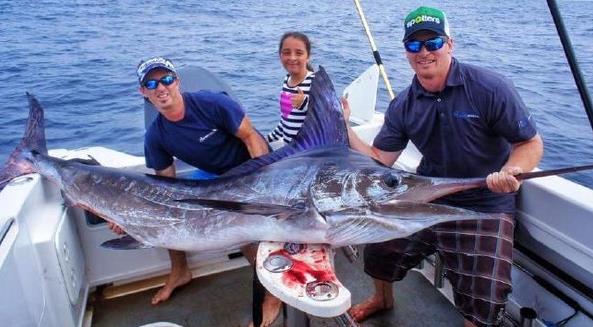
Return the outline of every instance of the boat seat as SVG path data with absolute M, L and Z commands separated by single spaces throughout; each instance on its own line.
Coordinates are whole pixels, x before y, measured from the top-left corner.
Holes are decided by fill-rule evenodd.
M 303 244 L 263 241 L 259 243 L 256 260 L 256 271 L 258 278 L 262 284 L 270 293 L 288 305 L 285 315 L 286 326 L 309 326 L 309 320 L 306 314 L 324 318 L 333 318 L 339 326 L 358 326 L 347 312 L 351 305 L 351 292 L 338 280 L 334 270 L 334 251 L 328 244 Z

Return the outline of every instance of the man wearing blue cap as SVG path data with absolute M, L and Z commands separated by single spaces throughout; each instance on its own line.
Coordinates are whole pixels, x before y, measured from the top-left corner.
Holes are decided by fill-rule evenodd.
M 144 149 L 147 168 L 153 168 L 158 176 L 175 177 L 176 173 L 174 161 L 175 157 L 205 172 L 200 178 L 214 178 L 250 159 L 266 154 L 269 150 L 267 142 L 252 126 L 250 121 L 239 104 L 223 93 L 204 91 L 189 93 L 180 91 L 180 80 L 175 67 L 169 59 L 161 57 L 155 57 L 140 63 L 136 69 L 140 86 L 139 91 L 158 110 L 158 115 L 146 131 Z M 151 303 L 155 305 L 167 300 L 176 288 L 190 282 L 192 275 L 187 263 L 185 253 L 181 251 L 169 250 L 172 268 L 164 286 L 152 298 Z M 256 246 L 251 245 L 241 249 L 250 262 L 254 261 Z M 264 319 L 272 319 L 277 315 L 281 302 L 277 300 L 272 312 L 263 312 Z M 119 227 L 112 224 L 111 228 L 118 233 L 124 233 Z
M 403 43 L 408 61 L 415 73 L 412 84 L 390 103 L 383 125 L 372 146 L 362 142 L 349 127 L 349 136 L 351 147 L 376 159 L 388 166 L 392 166 L 410 140 L 419 150 L 423 157 L 417 169 L 417 174 L 436 177 L 487 177 L 488 188 L 460 192 L 435 201 L 439 203 L 497 215 L 499 219 L 479 221 L 463 221 L 439 224 L 405 238 L 366 246 L 364 253 L 365 272 L 374 278 L 375 293 L 365 301 L 352 307 L 350 313 L 358 322 L 377 312 L 392 308 L 394 304 L 392 283 L 404 278 L 408 270 L 419 264 L 424 257 L 436 252 L 444 263 L 445 272 L 453 288 L 455 305 L 465 318 L 464 326 L 488 326 L 500 324 L 507 298 L 511 290 L 511 276 L 515 204 L 513 199 L 521 184 L 513 175 L 536 168 L 543 153 L 543 143 L 527 110 L 512 82 L 497 73 L 460 62 L 452 56 L 454 45 L 445 13 L 435 8 L 420 7 L 410 13 L 404 21 L 404 34 Z M 348 102 L 343 100 L 346 120 L 349 115 Z

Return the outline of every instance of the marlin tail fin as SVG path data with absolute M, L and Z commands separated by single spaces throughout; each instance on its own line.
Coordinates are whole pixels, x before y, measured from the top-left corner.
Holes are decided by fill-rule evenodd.
M 27 92 L 27 96 L 29 103 L 29 116 L 26 125 L 25 133 L 21 141 L 11 154 L 4 166 L 0 171 L 0 191 L 14 178 L 26 174 L 31 173 L 30 165 L 26 164 L 22 164 L 23 160 L 22 155 L 23 151 L 33 151 L 47 155 L 47 150 L 44 127 L 44 114 L 43 109 L 35 97 Z

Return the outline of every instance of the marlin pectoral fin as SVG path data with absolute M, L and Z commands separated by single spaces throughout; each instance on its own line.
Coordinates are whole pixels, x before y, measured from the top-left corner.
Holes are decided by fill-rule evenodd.
M 126 250 L 145 249 L 152 248 L 152 246 L 144 244 L 138 241 L 129 235 L 127 235 L 120 238 L 117 238 L 106 241 L 101 244 L 101 247 L 114 250 Z
M 430 203 L 423 203 L 397 200 L 386 203 L 373 204 L 368 207 L 347 208 L 339 211 L 323 213 L 330 225 L 327 234 L 328 240 L 334 245 L 340 245 L 374 243 L 405 237 L 436 224 L 450 221 L 463 220 L 500 219 L 502 214 L 486 214 L 460 208 Z
M 80 163 L 86 165 L 97 166 L 101 166 L 101 164 L 93 157 L 89 155 L 89 159 L 77 158 L 68 159 L 67 161 L 70 162 L 75 162 Z
M 297 214 L 303 213 L 306 209 L 304 204 L 298 203 L 292 206 L 273 204 L 251 203 L 232 201 L 194 198 L 187 199 L 179 199 L 174 201 L 181 203 L 200 206 L 201 208 L 208 207 L 213 209 L 230 211 L 243 213 L 244 214 L 248 214 L 268 216 L 275 216 L 279 218 L 285 218 Z

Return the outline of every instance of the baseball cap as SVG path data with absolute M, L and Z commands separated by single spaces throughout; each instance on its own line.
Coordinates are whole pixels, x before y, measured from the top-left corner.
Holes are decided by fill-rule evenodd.
M 159 68 L 168 70 L 177 75 L 176 69 L 172 62 L 168 59 L 164 57 L 156 57 L 140 62 L 137 68 L 137 73 L 140 84 L 148 74 L 153 70 Z
M 449 25 L 445 13 L 438 9 L 429 7 L 421 6 L 408 14 L 404 21 L 404 27 L 405 31 L 403 41 L 407 41 L 411 35 L 420 30 L 429 30 L 434 32 L 441 36 L 450 36 Z

